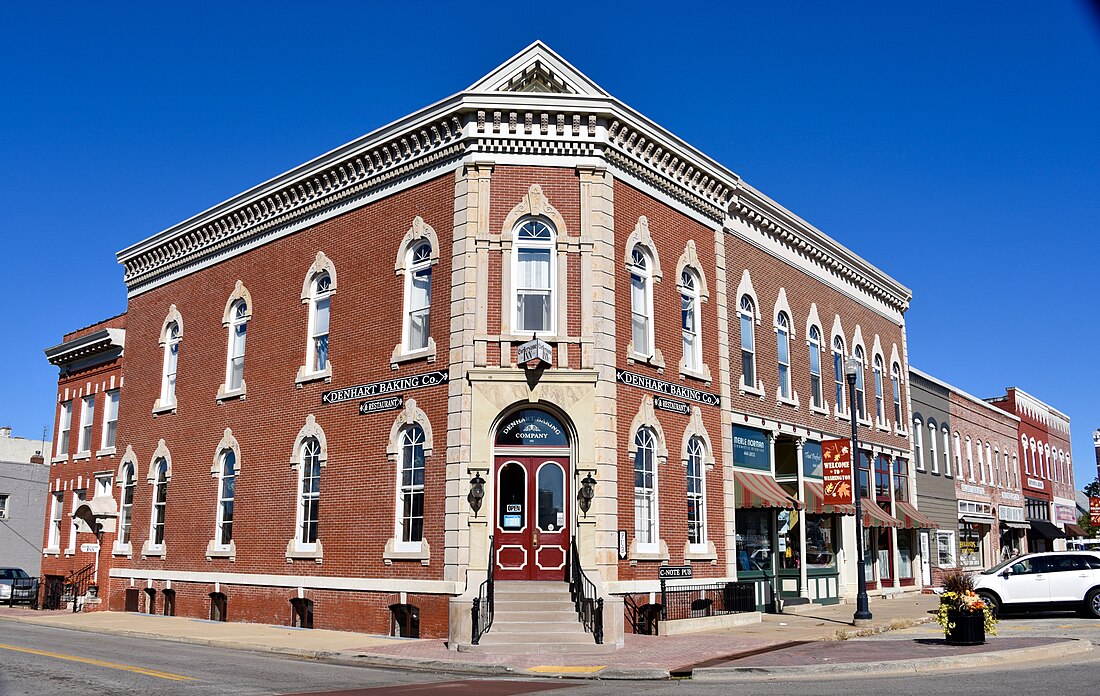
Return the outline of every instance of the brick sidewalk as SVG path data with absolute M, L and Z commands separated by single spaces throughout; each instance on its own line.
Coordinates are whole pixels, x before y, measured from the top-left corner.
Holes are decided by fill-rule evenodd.
M 725 662 L 719 666 L 736 667 L 771 667 L 834 664 L 850 664 L 897 661 L 987 653 L 1050 645 L 1070 641 L 1062 638 L 989 638 L 984 645 L 962 646 L 948 645 L 941 639 L 850 641 L 817 642 L 794 646 L 782 650 Z

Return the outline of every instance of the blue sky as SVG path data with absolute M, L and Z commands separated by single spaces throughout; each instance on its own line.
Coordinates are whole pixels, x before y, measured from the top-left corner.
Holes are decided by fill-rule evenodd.
M 1090 433 L 1100 425 L 1100 371 L 1096 367 L 1100 199 L 1100 14 L 1083 2 L 1058 0 L 1047 3 L 753 3 L 513 4 L 493 18 L 489 5 L 328 3 L 23 3 L 6 8 L 0 31 L 0 107 L 0 238 L 5 254 L 0 290 L 7 299 L 0 346 L 0 421 L 27 438 L 52 428 L 56 373 L 41 353 L 69 331 L 125 310 L 125 292 L 115 252 L 270 177 L 465 87 L 535 39 L 542 39 L 608 91 L 691 143 L 914 290 L 907 321 L 910 363 L 977 396 L 994 396 L 1016 385 L 1071 415 L 1078 486 L 1096 477 Z

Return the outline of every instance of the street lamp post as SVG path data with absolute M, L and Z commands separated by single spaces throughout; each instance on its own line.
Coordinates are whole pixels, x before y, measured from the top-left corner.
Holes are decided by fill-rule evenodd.
M 845 362 L 845 374 L 849 390 L 850 417 L 852 430 L 851 445 L 851 456 L 856 515 L 857 586 L 856 608 L 853 619 L 856 625 L 868 622 L 873 618 L 869 609 L 863 541 L 862 495 L 859 478 L 859 457 L 856 404 L 856 382 L 860 364 L 858 358 L 850 357 Z

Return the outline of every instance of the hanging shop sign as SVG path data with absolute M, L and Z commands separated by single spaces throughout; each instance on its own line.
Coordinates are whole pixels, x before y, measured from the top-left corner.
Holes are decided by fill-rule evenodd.
M 824 504 L 829 505 L 852 505 L 853 499 L 850 439 L 840 439 L 838 440 L 826 440 L 821 443 L 822 453 Z
M 540 339 L 535 338 L 517 347 L 517 361 L 521 364 L 525 365 L 528 369 L 534 369 L 541 366 L 551 366 L 553 359 L 553 351 L 551 346 L 546 342 Z
M 719 395 L 668 382 L 624 370 L 616 370 L 616 381 L 631 386 L 643 389 L 667 396 L 688 400 L 712 406 L 720 406 L 721 401 Z
M 1100 497 L 1089 497 L 1090 521 L 1093 526 L 1100 526 Z
M 762 431 L 742 426 L 734 425 L 732 428 L 734 465 L 742 467 L 766 471 L 770 471 L 771 466 L 769 456 L 769 451 L 766 434 Z
M 667 411 L 683 415 L 690 415 L 690 406 L 688 403 L 663 397 L 654 397 L 654 407 L 659 410 Z
M 350 387 L 326 391 L 322 393 L 322 404 L 333 404 L 372 397 L 377 397 L 389 394 L 445 384 L 449 381 L 449 372 L 445 370 L 431 372 Z
M 365 415 L 386 411 L 399 410 L 404 406 L 404 396 L 400 394 L 398 395 L 367 401 L 363 401 L 359 403 L 359 415 Z

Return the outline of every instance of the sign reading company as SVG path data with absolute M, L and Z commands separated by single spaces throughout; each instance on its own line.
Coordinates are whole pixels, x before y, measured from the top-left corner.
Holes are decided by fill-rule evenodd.
M 386 397 L 378 399 L 360 402 L 359 407 L 359 415 L 367 415 L 384 411 L 399 410 L 404 406 L 404 396 L 399 394 L 394 396 Z
M 521 446 L 554 447 L 568 447 L 567 435 L 558 421 L 543 411 L 532 409 L 523 409 L 508 417 L 497 430 L 496 445 L 508 447 Z
M 1093 526 L 1100 526 L 1100 497 L 1089 497 L 1090 521 Z
M 732 427 L 734 466 L 770 471 L 770 463 L 767 439 L 765 433 L 756 429 L 735 425 Z
M 539 367 L 541 365 L 551 365 L 553 360 L 553 351 L 551 346 L 547 342 L 536 338 L 519 346 L 517 350 L 517 361 L 521 364 L 525 365 L 529 368 Z
M 616 370 L 616 381 L 627 385 L 644 389 L 667 396 L 688 400 L 712 406 L 719 406 L 721 402 L 719 395 L 667 382 L 624 370 Z
M 405 391 L 446 384 L 449 378 L 449 373 L 445 369 L 406 377 L 322 392 L 322 404 L 334 404 L 354 400 L 380 396 Z
M 654 407 L 659 410 L 667 411 L 685 415 L 690 415 L 690 406 L 688 403 L 662 397 L 654 397 Z
M 821 443 L 822 447 L 824 505 L 852 505 L 853 499 L 850 440 L 846 439 L 826 440 Z

